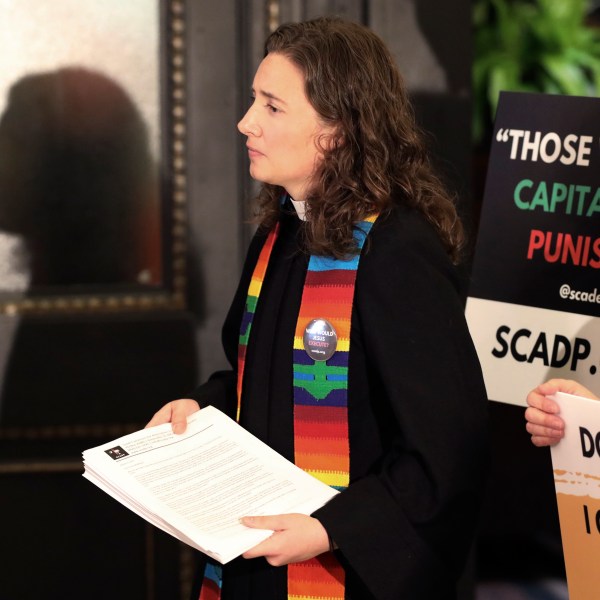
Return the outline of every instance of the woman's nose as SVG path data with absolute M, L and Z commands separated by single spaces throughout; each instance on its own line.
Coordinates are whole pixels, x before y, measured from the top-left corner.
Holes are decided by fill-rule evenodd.
M 260 128 L 255 118 L 255 117 L 252 105 L 247 111 L 243 117 L 239 122 L 237 127 L 241 134 L 248 135 L 256 136 L 260 134 Z

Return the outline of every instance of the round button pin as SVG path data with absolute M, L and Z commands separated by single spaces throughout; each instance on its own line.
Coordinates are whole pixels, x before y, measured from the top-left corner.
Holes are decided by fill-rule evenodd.
M 334 327 L 326 319 L 315 319 L 308 323 L 303 334 L 303 338 L 304 348 L 309 357 L 316 361 L 326 361 L 335 353 L 337 346 L 337 334 Z

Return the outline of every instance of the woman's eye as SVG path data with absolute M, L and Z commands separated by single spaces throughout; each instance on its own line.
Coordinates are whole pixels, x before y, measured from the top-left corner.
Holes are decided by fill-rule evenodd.
M 278 113 L 279 111 L 279 109 L 271 104 L 267 104 L 266 106 L 271 113 Z

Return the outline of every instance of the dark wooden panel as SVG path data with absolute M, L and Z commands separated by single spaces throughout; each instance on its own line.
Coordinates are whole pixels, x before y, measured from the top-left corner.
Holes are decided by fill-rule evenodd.
M 0 571 L 0 600 L 63 600 L 67 598 L 85 598 L 89 600 L 148 600 L 179 597 L 179 542 L 147 525 L 144 521 L 98 490 L 77 473 L 41 473 L 0 475 L 0 513 L 4 515 L 2 529 L 2 567 Z M 160 556 L 160 573 L 158 577 L 153 571 Z
M 56 315 L 23 317 L 14 338 L 5 372 L 0 415 L 0 512 L 3 516 L 2 534 L 3 562 L 0 572 L 0 600 L 61 599 L 68 598 L 142 600 L 182 597 L 181 543 L 153 527 L 81 477 L 81 452 L 144 424 L 163 403 L 184 394 L 196 385 L 196 357 L 193 319 L 186 313 L 164 313 L 154 314 Z

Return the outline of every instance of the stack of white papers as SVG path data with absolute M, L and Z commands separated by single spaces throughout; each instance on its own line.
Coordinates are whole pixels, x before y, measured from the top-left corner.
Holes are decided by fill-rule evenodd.
M 256 438 L 214 407 L 207 407 L 188 417 L 188 427 L 183 435 L 172 434 L 170 423 L 136 432 L 83 452 L 85 472 L 83 476 L 140 516 L 180 540 L 225 564 L 270 536 L 272 531 L 247 528 L 240 523 L 240 517 L 294 513 L 309 514 L 327 502 L 338 492 L 300 469 Z

